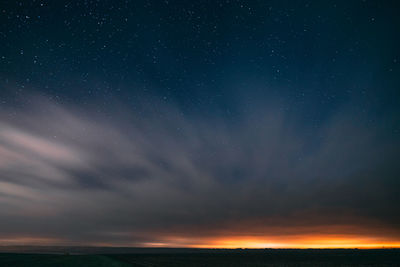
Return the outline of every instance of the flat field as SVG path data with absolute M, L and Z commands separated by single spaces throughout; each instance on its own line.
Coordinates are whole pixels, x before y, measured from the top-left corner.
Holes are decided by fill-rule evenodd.
M 368 250 L 353 250 L 349 249 L 341 250 L 314 250 L 289 250 L 283 249 L 247 250 L 187 250 L 183 249 L 161 250 L 154 250 L 154 254 L 150 248 L 143 251 L 136 248 L 135 253 L 125 253 L 117 254 L 118 250 L 113 250 L 113 252 L 108 254 L 96 254 L 74 255 L 31 253 L 0 253 L 0 266 L 14 267 L 59 266 L 63 267 L 76 266 L 84 266 L 88 267 L 95 266 L 113 266 L 117 267 L 124 266 L 274 266 L 278 267 L 283 266 L 395 266 L 400 266 L 400 250 L 396 249 Z

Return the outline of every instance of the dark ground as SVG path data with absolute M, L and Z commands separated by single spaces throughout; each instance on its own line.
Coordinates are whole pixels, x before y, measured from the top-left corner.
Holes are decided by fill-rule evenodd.
M 95 252 L 94 248 L 84 251 L 89 254 L 82 255 L 72 254 L 53 254 L 31 253 L 0 253 L 0 266 L 23 267 L 30 266 L 34 267 L 39 266 L 85 266 L 89 267 L 94 266 L 113 266 L 117 267 L 122 266 L 400 266 L 400 249 L 367 250 L 339 249 L 329 250 L 323 249 L 319 250 L 313 249 L 298 250 L 276 249 L 254 250 L 206 250 L 184 249 L 125 249 L 119 255 L 117 249 L 105 249 L 106 254 L 90 254 Z M 71 250 L 76 254 L 76 250 Z

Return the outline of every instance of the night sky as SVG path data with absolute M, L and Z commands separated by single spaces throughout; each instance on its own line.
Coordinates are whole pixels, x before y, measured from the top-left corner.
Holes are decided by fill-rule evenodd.
M 205 247 L 365 247 L 400 246 L 400 5 L 397 1 L 233 1 L 86 1 L 5 1 L 0 2 L 0 243 L 7 245 L 83 245 Z

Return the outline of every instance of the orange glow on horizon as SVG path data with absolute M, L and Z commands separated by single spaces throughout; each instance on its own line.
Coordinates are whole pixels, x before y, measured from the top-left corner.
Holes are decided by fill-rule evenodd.
M 300 249 L 315 248 L 361 248 L 369 249 L 378 248 L 400 248 L 400 242 L 383 242 L 375 241 L 369 242 L 366 240 L 360 239 L 333 238 L 329 239 L 321 239 L 287 242 L 278 242 L 262 240 L 258 239 L 224 239 L 218 240 L 209 244 L 199 245 L 194 245 L 189 247 L 198 248 L 228 248 L 232 249 L 241 248 L 287 248 L 296 248 Z
M 340 235 L 333 235 L 319 236 L 306 235 L 302 236 L 260 237 L 245 236 L 212 238 L 188 238 L 172 237 L 165 239 L 161 242 L 145 243 L 144 247 L 170 247 L 203 248 L 213 248 L 220 249 L 225 248 L 229 249 L 246 248 L 260 249 L 267 248 L 285 248 L 304 249 L 311 248 L 320 249 L 349 248 L 367 249 L 384 248 L 400 248 L 400 241 L 386 238 Z
M 241 248 L 258 249 L 271 248 L 280 249 L 278 248 L 287 249 L 291 248 L 296 249 L 328 249 L 343 248 L 352 249 L 356 248 L 361 249 L 392 248 L 400 248 L 400 241 L 394 237 L 390 238 L 386 237 L 372 237 L 349 235 L 300 235 L 263 237 L 259 236 L 241 236 L 219 237 L 212 238 L 208 237 L 181 237 L 173 236 L 163 237 L 158 241 L 140 243 L 128 244 L 100 242 L 81 244 L 56 239 L 27 237 L 0 239 L 0 243 L 4 245 L 15 245 L 62 246 L 66 245 L 75 246 L 93 246 L 116 247 L 143 247 L 166 248 L 170 247 L 179 248 L 194 248 L 237 249 Z

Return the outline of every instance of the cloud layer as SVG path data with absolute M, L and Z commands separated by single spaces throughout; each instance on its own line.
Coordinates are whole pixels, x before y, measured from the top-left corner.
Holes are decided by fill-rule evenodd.
M 217 237 L 247 236 L 265 238 L 313 234 L 351 234 L 396 240 L 400 239 L 398 228 L 400 221 L 398 205 L 400 201 L 399 167 L 396 162 L 399 157 L 399 141 L 387 134 L 383 127 L 370 127 L 367 122 L 360 121 L 345 108 L 316 128 L 301 126 L 300 117 L 289 116 L 279 109 L 272 107 L 260 107 L 249 109 L 234 120 L 227 120 L 217 115 L 212 118 L 186 115 L 173 106 L 158 105 L 156 109 L 143 108 L 135 113 L 122 111 L 106 116 L 97 114 L 95 109 L 56 104 L 43 98 L 35 98 L 33 104 L 16 109 L 4 108 L 0 110 L 0 238 L 3 243 L 94 244 L 129 245 L 137 246 L 157 244 L 174 245 L 195 245 Z

